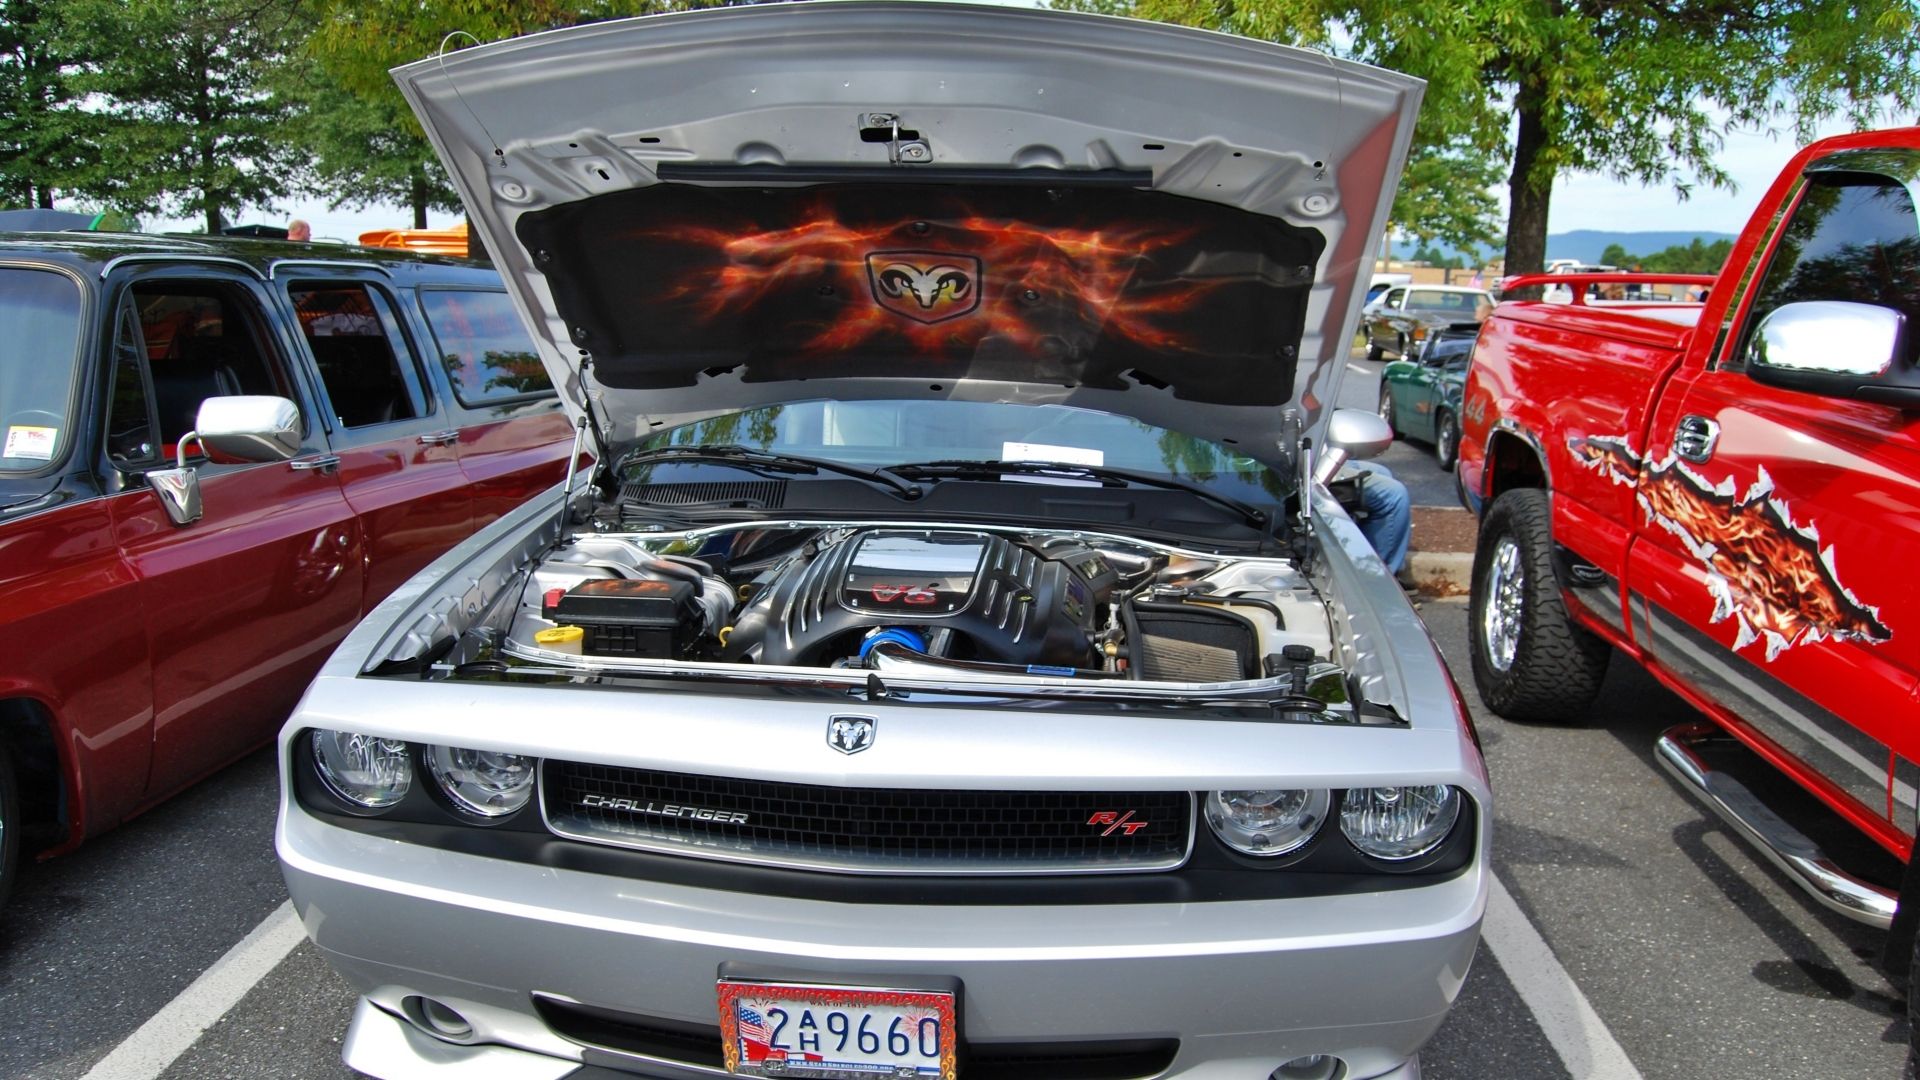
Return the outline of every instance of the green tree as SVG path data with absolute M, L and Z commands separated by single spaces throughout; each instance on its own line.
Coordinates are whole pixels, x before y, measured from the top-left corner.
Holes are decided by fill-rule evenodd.
M 1602 252 L 1599 260 L 1600 264 L 1621 267 L 1629 266 L 1641 261 L 1639 257 L 1628 253 L 1620 243 L 1610 243 Z
M 80 57 L 70 68 L 72 90 L 86 97 L 87 109 L 67 111 L 71 135 L 88 141 L 99 153 L 80 182 L 83 192 L 128 210 L 201 215 L 208 232 L 222 229 L 230 209 L 267 203 L 293 190 L 295 159 L 287 132 L 291 109 L 286 101 L 266 90 L 266 74 L 285 60 L 300 28 L 296 0 L 63 0 L 59 31 L 62 41 Z
M 1842 113 L 1860 127 L 1875 121 L 1883 104 L 1909 114 L 1920 99 L 1920 19 L 1911 0 L 1696 0 L 1692 2 L 1584 0 L 1134 0 L 1123 9 L 1132 14 L 1342 52 L 1349 57 L 1426 78 L 1429 86 L 1416 139 L 1429 148 L 1461 142 L 1483 153 L 1504 142 L 1510 121 L 1516 130 L 1507 177 L 1506 271 L 1514 274 L 1542 269 L 1553 179 L 1564 172 L 1585 172 L 1649 184 L 1671 184 L 1684 196 L 1696 180 L 1725 188 L 1732 180 L 1715 161 L 1725 131 L 1790 118 L 1803 139 L 1819 121 Z
M 375 204 L 396 204 L 410 208 L 413 228 L 427 228 L 429 211 L 457 211 L 461 205 L 436 156 L 398 92 L 391 87 L 379 95 L 364 95 L 345 89 L 311 56 L 303 55 L 286 67 L 276 81 L 285 96 L 300 103 L 291 131 L 308 156 L 301 178 L 304 189 L 328 199 L 330 207 L 362 209 Z
M 92 156 L 90 143 L 70 136 L 73 92 L 65 74 L 71 59 L 65 47 L 69 43 L 56 30 L 59 5 L 41 0 L 0 0 L 0 203 L 52 208 L 55 191 L 77 186 Z

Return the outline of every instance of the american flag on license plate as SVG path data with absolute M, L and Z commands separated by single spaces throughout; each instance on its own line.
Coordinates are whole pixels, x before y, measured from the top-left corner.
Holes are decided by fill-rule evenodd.
M 740 1005 L 737 1012 L 737 1029 L 740 1037 L 750 1045 L 757 1045 L 764 1051 L 770 1045 L 771 1034 L 766 1024 L 766 1020 L 759 1011 L 744 1005 Z

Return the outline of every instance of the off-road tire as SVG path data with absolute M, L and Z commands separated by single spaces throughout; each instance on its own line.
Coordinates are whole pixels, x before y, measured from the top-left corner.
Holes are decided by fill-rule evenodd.
M 1443 410 L 1438 413 L 1435 423 L 1435 454 L 1438 465 L 1444 471 L 1451 471 L 1457 462 L 1460 436 L 1458 421 L 1450 411 Z
M 1481 525 L 1472 572 L 1469 626 L 1473 677 L 1481 699 L 1491 711 L 1509 719 L 1566 722 L 1580 720 L 1596 695 L 1609 660 L 1610 648 L 1603 639 L 1570 621 L 1552 568 L 1549 500 L 1546 491 L 1531 488 L 1510 490 L 1493 501 Z M 1487 609 L 1494 601 L 1490 582 L 1504 541 L 1516 546 L 1519 579 L 1509 591 L 1517 601 L 1517 632 L 1512 662 L 1501 669 L 1490 650 Z
M 1378 415 L 1385 421 L 1394 437 L 1398 439 L 1398 432 L 1394 425 L 1393 408 L 1391 389 L 1383 380 L 1381 387 L 1377 409 Z

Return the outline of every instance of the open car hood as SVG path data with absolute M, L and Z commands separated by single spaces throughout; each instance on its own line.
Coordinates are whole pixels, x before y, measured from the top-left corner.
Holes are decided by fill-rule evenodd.
M 1287 405 L 1309 429 L 1333 399 L 1423 90 L 1418 80 L 1302 50 L 1160 24 L 1039 10 L 912 3 L 810 3 L 728 8 L 594 24 L 471 48 L 397 69 L 395 76 L 455 180 L 479 237 L 523 309 L 568 408 L 614 447 L 659 428 L 749 407 L 793 400 L 933 397 L 1062 404 L 1111 412 L 1227 443 L 1267 463 L 1284 462 Z

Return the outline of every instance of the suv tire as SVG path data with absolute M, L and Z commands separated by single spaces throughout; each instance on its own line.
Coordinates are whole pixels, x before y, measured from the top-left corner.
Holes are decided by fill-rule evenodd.
M 1580 719 L 1596 695 L 1611 651 L 1605 640 L 1570 621 L 1552 566 L 1550 516 L 1547 492 L 1537 488 L 1508 490 L 1493 501 L 1481 526 L 1473 565 L 1469 628 L 1473 678 L 1482 701 L 1496 714 L 1516 720 L 1568 721 Z
M 16 772 L 11 753 L 4 746 L 0 746 L 0 907 L 3 907 L 19 873 L 22 824 Z

